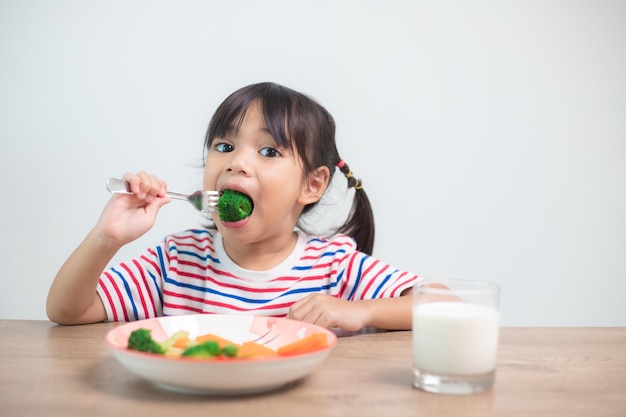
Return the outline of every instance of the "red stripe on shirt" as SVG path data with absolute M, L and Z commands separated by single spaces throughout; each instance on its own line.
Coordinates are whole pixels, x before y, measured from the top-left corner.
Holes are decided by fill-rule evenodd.
M 257 310 L 258 311 L 289 308 L 295 301 L 285 303 L 265 305 L 253 308 L 244 308 L 231 304 L 193 296 L 186 294 L 178 293 L 167 290 L 163 290 L 163 294 L 173 298 L 192 301 L 212 306 L 225 308 L 236 311 L 245 312 Z M 168 302 L 164 303 L 164 307 L 172 308 L 195 309 L 197 310 L 197 308 L 180 304 L 175 304 Z M 200 310 L 202 313 L 204 310 Z
M 113 321 L 118 321 L 118 317 L 116 309 L 114 307 L 112 298 L 110 293 L 106 287 L 105 285 L 100 285 L 100 287 L 104 293 L 107 299 L 108 303 L 108 304 L 111 308 L 113 315 Z
M 152 315 L 148 316 L 146 313 L 146 317 L 157 317 L 157 311 L 152 293 L 150 290 L 150 286 L 148 280 L 145 273 L 140 264 L 137 260 L 133 260 L 133 263 L 140 274 L 144 286 L 143 287 L 146 291 L 150 306 L 152 307 Z
M 120 301 L 120 305 L 122 306 L 123 315 L 126 322 L 130 321 L 126 310 L 124 307 L 125 305 L 124 301 L 125 301 L 120 290 L 111 274 L 107 272 L 105 272 L 105 274 L 111 283 L 112 286 Z M 112 304 L 112 308 L 114 309 L 115 308 L 114 304 Z

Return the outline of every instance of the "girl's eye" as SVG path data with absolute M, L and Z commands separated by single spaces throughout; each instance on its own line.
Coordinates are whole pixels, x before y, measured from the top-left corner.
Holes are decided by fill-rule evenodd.
M 266 147 L 260 150 L 260 154 L 264 156 L 269 158 L 273 158 L 281 156 L 281 155 L 280 151 L 275 148 L 270 147 Z
M 233 150 L 233 146 L 227 143 L 217 143 L 213 146 L 216 151 L 219 152 L 223 153 L 230 152 Z

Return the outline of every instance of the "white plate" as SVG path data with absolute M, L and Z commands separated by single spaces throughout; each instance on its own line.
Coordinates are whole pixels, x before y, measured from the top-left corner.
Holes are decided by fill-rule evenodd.
M 336 335 L 327 329 L 314 325 L 284 318 L 277 318 L 243 315 L 195 314 L 163 317 L 132 322 L 116 327 L 107 333 L 106 342 L 112 350 L 115 358 L 130 371 L 163 388 L 178 391 L 219 395 L 228 395 L 258 393 L 275 389 L 307 376 L 325 360 L 336 343 Z M 170 358 L 159 355 L 139 352 L 127 349 L 127 341 L 131 332 L 140 328 L 152 330 L 152 337 L 157 341 L 165 340 L 178 330 L 188 331 L 191 339 L 200 335 L 211 333 L 238 343 L 261 338 L 266 346 L 275 349 L 314 333 L 322 332 L 327 335 L 327 347 L 313 352 L 291 356 L 225 360 L 202 360 L 182 358 Z

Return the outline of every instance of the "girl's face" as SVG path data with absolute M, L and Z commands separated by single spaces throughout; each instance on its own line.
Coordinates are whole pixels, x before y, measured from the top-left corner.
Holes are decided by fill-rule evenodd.
M 224 223 L 220 221 L 218 213 L 213 215 L 216 225 L 226 240 L 239 244 L 269 243 L 272 239 L 290 237 L 304 206 L 319 200 L 327 184 L 328 176 L 320 175 L 319 170 L 305 178 L 300 159 L 291 148 L 278 147 L 274 139 L 267 129 L 262 110 L 258 103 L 253 103 L 249 107 L 238 130 L 231 128 L 225 137 L 214 139 L 207 152 L 204 179 L 204 190 L 220 190 L 231 189 L 245 193 L 252 199 L 254 206 L 252 214 L 244 220 L 234 223 Z

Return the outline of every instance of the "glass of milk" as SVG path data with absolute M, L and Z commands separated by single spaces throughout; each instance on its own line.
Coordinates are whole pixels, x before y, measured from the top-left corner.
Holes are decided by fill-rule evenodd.
M 500 315 L 499 310 L 500 288 L 495 284 L 479 280 L 425 280 L 417 284 L 413 290 L 413 360 L 414 386 L 425 391 L 444 394 L 469 394 L 482 392 L 491 388 L 494 384 Z

